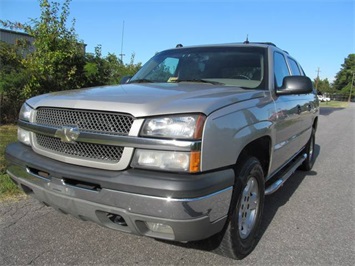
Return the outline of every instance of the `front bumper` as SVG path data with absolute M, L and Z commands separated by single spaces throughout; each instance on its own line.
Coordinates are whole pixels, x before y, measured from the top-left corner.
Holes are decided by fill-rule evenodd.
M 40 201 L 65 213 L 71 214 L 83 220 L 89 220 L 110 228 L 135 234 L 178 241 L 190 241 L 204 239 L 222 230 L 228 214 L 234 183 L 234 173 L 232 169 L 222 170 L 211 173 L 195 175 L 186 175 L 137 170 L 132 169 L 125 171 L 110 171 L 72 165 L 50 159 L 34 153 L 31 148 L 20 143 L 15 143 L 8 146 L 5 154 L 9 164 L 8 173 L 15 183 L 27 193 L 31 194 Z M 163 225 L 171 230 L 157 231 L 147 224 Z

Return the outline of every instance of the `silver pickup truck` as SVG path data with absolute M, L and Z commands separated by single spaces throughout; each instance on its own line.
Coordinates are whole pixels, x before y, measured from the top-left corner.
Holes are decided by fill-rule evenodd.
M 265 196 L 274 192 L 289 178 L 296 169 L 310 170 L 314 161 L 314 149 L 319 110 L 318 100 L 311 82 L 295 59 L 271 43 L 247 43 L 184 47 L 180 46 L 158 53 L 140 69 L 138 73 L 119 85 L 50 93 L 29 99 L 23 104 L 18 121 L 18 142 L 9 145 L 6 150 L 6 157 L 9 163 L 8 173 L 14 182 L 26 193 L 62 212 L 120 231 L 161 239 L 184 242 L 207 239 L 213 243 L 216 251 L 223 255 L 236 259 L 241 259 L 250 253 L 257 244 Z

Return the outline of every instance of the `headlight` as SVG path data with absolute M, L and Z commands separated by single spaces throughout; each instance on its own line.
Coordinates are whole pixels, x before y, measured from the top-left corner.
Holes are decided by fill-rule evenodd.
M 152 169 L 170 171 L 187 172 L 194 173 L 200 171 L 200 152 L 182 152 L 168 151 L 148 150 L 136 149 L 131 166 L 139 168 Z
M 203 127 L 207 116 L 200 114 L 182 114 L 184 115 L 179 115 L 159 117 L 151 118 L 146 120 L 140 132 L 140 136 L 154 138 L 189 140 L 194 140 L 199 142 L 202 138 Z M 200 150 L 188 151 L 177 151 L 151 150 L 136 149 L 133 158 L 131 165 L 132 167 L 137 168 L 160 170 L 167 171 L 196 173 L 200 171 L 200 164 L 201 154 Z
M 153 137 L 157 137 L 179 139 L 201 139 L 202 135 L 202 130 L 205 119 L 205 115 L 199 115 L 191 115 L 171 116 L 154 118 L 146 120 L 141 131 L 141 136 Z
M 25 103 L 24 103 L 21 108 L 19 115 L 19 119 L 22 120 L 26 121 L 30 121 L 31 113 L 33 109 L 28 105 Z
M 30 106 L 25 103 L 24 103 L 21 108 L 19 115 L 19 120 L 21 120 L 29 122 L 31 118 L 31 114 L 33 110 Z M 18 140 L 23 143 L 27 145 L 31 145 L 30 136 L 30 132 L 19 127 L 18 128 Z

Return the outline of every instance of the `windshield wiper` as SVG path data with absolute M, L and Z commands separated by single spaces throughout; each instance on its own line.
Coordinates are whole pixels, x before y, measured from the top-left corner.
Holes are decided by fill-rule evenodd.
M 135 79 L 137 80 L 132 80 L 128 82 L 128 84 L 133 83 L 154 83 L 154 81 L 147 79 Z
M 172 81 L 177 83 L 182 82 L 190 82 L 203 83 L 207 83 L 215 85 L 224 85 L 224 83 L 214 81 L 203 79 L 179 79 Z

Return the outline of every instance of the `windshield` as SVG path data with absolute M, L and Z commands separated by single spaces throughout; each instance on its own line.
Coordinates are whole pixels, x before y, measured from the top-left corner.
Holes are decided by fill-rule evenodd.
M 230 86 L 238 86 L 244 88 L 257 89 L 261 89 L 265 88 L 264 83 L 265 72 L 264 57 L 265 50 L 263 48 L 251 47 L 219 47 L 199 48 L 179 48 L 165 51 L 157 54 L 143 66 L 139 72 L 130 80 L 130 83 L 155 82 L 163 83 L 184 82 L 206 83 Z

